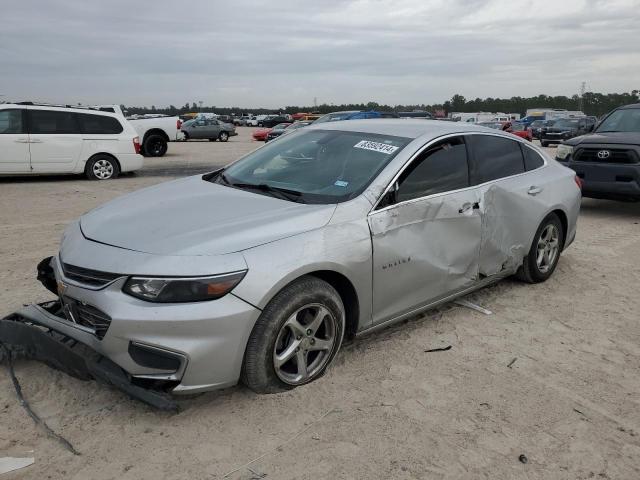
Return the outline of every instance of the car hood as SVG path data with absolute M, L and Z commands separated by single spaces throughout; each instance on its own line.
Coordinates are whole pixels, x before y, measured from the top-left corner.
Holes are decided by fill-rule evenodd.
M 86 239 L 122 248 L 147 253 L 165 255 L 216 255 L 236 252 L 322 227 L 330 221 L 336 205 L 314 205 L 302 204 L 211 183 L 195 176 L 150 187 L 116 199 L 83 215 L 80 220 L 81 229 Z
M 640 133 L 634 132 L 605 132 L 601 133 L 594 133 L 577 137 L 565 142 L 567 145 L 576 146 L 580 144 L 633 144 L 637 145 L 640 144 Z

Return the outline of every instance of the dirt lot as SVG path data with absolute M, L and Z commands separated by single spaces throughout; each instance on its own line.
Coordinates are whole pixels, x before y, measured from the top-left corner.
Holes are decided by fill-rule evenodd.
M 35 465 L 1 478 L 102 479 L 201 479 L 206 478 L 331 479 L 442 479 L 639 479 L 640 469 L 640 205 L 584 200 L 576 242 L 565 252 L 552 279 L 535 287 L 508 280 L 472 295 L 471 299 L 495 312 L 490 316 L 452 305 L 344 346 L 327 375 L 311 385 L 280 395 L 258 396 L 242 387 L 181 400 L 182 413 L 171 415 L 158 412 L 94 382 L 83 383 L 34 362 L 19 362 L 15 368 L 28 401 L 53 429 L 67 438 L 83 455 L 73 456 L 39 430 L 18 403 L 7 370 L 0 368 L 0 456 L 35 456 Z M 196 142 L 170 145 L 169 156 L 148 160 L 144 171 L 102 184 L 77 178 L 0 179 L 0 317 L 25 303 L 46 300 L 51 296 L 35 281 L 34 266 L 43 257 L 54 254 L 65 223 L 110 199 L 138 188 L 223 165 L 257 146 L 243 128 L 229 143 Z M 450 345 L 449 351 L 424 353 L 428 349 Z M 226 476 L 254 459 L 259 460 Z M 529 462 L 518 461 L 523 453 Z

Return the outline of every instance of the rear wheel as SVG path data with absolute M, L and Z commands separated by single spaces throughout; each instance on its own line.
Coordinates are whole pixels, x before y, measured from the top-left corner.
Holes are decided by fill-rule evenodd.
M 253 329 L 246 348 L 242 374 L 242 380 L 249 388 L 258 393 L 274 393 L 294 388 L 321 377 L 339 349 L 343 338 L 345 319 L 344 306 L 337 291 L 327 283 L 317 278 L 309 276 L 302 278 L 291 284 L 276 295 L 265 308 Z
M 544 147 L 548 147 L 549 145 L 549 143 L 542 140 L 541 141 L 541 146 Z
M 227 142 L 229 138 L 229 136 L 228 132 L 223 131 L 219 133 L 218 139 L 222 142 Z
M 89 180 L 105 180 L 117 178 L 120 171 L 118 163 L 111 157 L 107 155 L 96 155 L 87 162 L 85 169 L 85 174 Z
M 557 265 L 563 245 L 563 241 L 564 235 L 562 223 L 555 213 L 551 213 L 543 221 L 538 228 L 528 255 L 524 259 L 523 264 L 520 268 L 517 273 L 518 278 L 529 283 L 538 283 L 547 280 L 553 273 Z
M 160 157 L 166 154 L 168 147 L 167 142 L 164 137 L 158 134 L 150 134 L 144 142 L 144 151 L 147 156 L 154 157 Z

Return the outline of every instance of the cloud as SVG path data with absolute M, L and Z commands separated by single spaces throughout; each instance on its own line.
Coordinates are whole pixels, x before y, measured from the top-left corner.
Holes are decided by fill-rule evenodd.
M 640 0 L 536 0 L 532 2 L 509 0 L 325 0 L 321 2 L 305 0 L 211 2 L 196 0 L 186 3 L 162 0 L 146 3 L 111 0 L 107 3 L 72 0 L 53 2 L 26 0 L 3 7 L 3 26 L 0 36 L 1 93 L 7 98 L 74 103 L 124 103 L 130 105 L 177 105 L 200 100 L 206 104 L 222 106 L 278 106 L 312 103 L 315 96 L 321 102 L 432 103 L 442 101 L 457 93 L 472 97 L 575 93 L 583 80 L 596 91 L 629 91 L 640 86 L 640 52 L 637 46 Z

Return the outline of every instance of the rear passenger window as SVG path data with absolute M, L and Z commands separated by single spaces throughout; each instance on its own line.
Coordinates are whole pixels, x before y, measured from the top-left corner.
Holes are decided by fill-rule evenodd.
M 455 137 L 434 145 L 424 152 L 404 171 L 399 180 L 399 187 L 396 199 L 400 202 L 438 193 L 469 187 L 468 169 L 466 149 L 463 139 L 459 137 Z
M 78 114 L 81 131 L 86 134 L 118 134 L 122 132 L 123 128 L 120 122 L 115 118 L 107 116 L 88 114 Z
M 0 134 L 17 134 L 24 133 L 23 127 L 22 116 L 22 110 L 16 109 L 11 110 L 0 110 Z
M 77 124 L 74 113 L 70 112 L 53 111 L 45 110 L 28 110 L 30 121 L 30 133 L 35 134 L 75 134 L 80 133 Z
M 534 170 L 544 165 L 544 161 L 542 157 L 537 152 L 525 145 L 521 145 L 524 156 L 525 170 L 527 171 Z
M 498 136 L 480 135 L 470 135 L 468 139 L 473 155 L 473 161 L 471 167 L 471 180 L 474 185 L 506 177 L 524 172 L 524 166 L 523 155 L 520 147 L 519 142 Z

